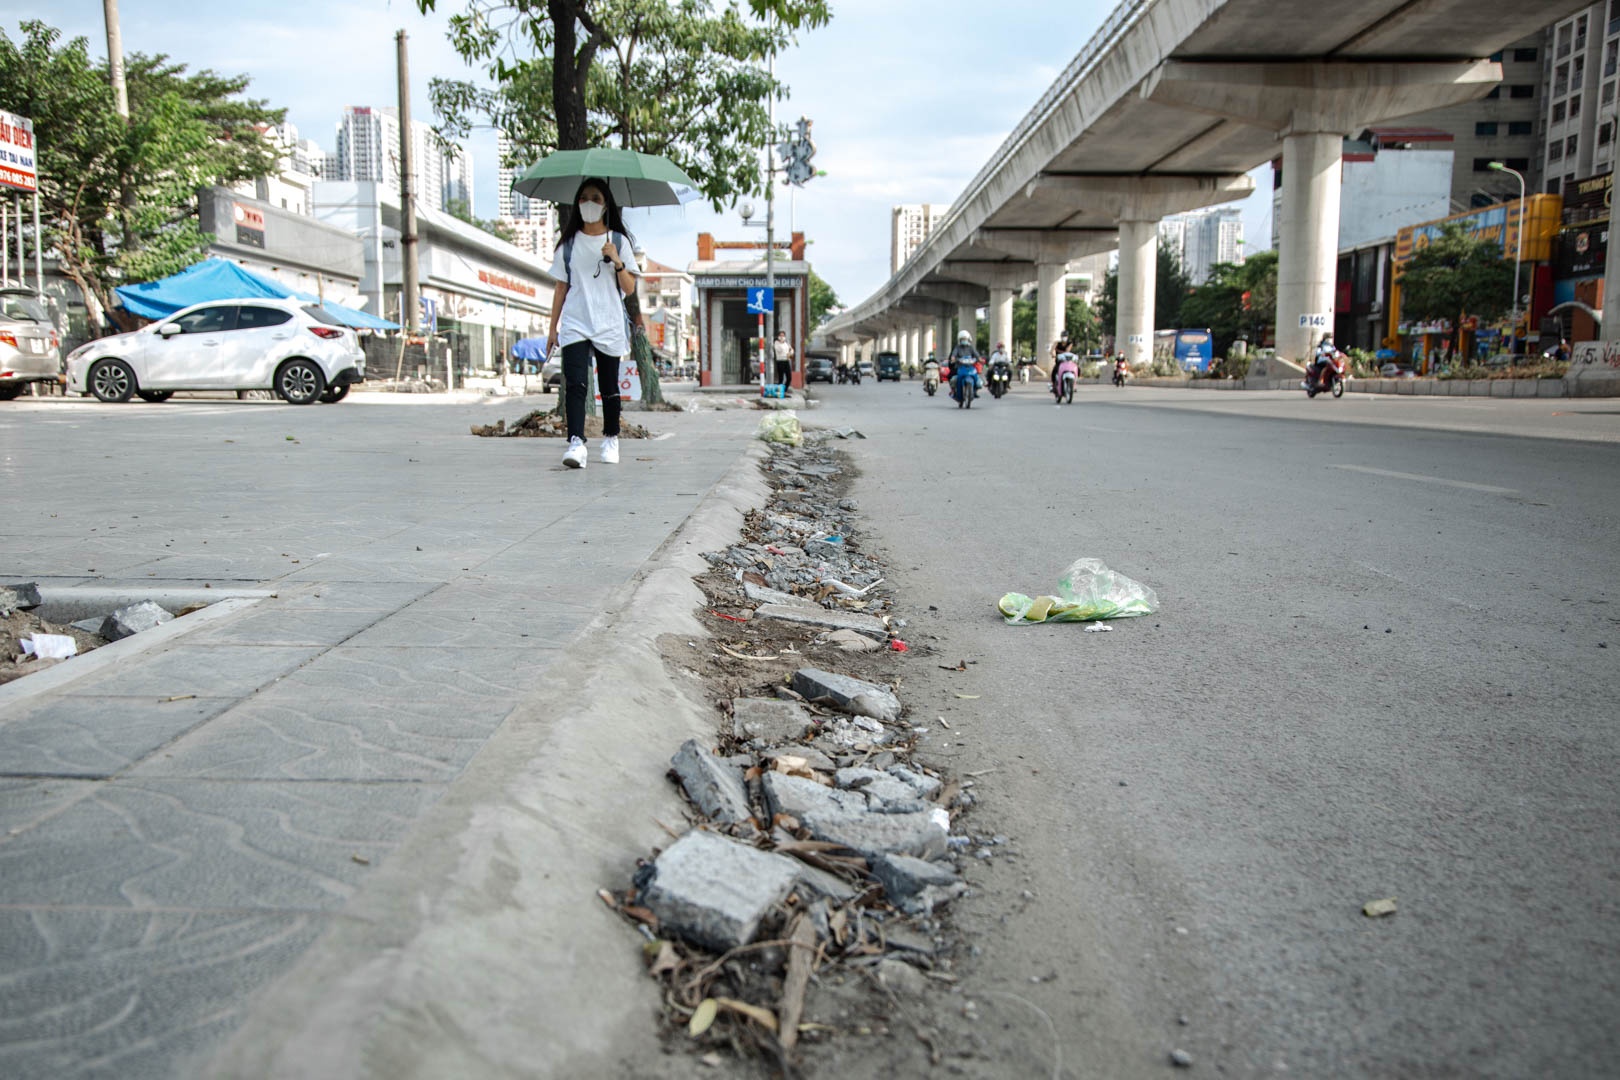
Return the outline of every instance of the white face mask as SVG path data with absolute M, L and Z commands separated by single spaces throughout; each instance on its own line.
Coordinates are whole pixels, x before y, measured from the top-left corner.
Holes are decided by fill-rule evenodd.
M 606 210 L 603 204 L 589 201 L 578 204 L 579 214 L 584 222 L 593 224 L 602 220 Z

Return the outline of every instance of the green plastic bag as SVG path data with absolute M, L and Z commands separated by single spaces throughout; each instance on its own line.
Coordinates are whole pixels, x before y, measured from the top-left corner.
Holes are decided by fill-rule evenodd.
M 1057 595 L 1031 597 L 1018 593 L 1008 593 L 1000 599 L 997 606 L 1009 624 L 1027 624 L 1045 622 L 1083 622 L 1140 616 L 1159 611 L 1159 599 L 1150 587 L 1108 569 L 1100 559 L 1082 558 L 1073 563 L 1060 578 Z
M 802 444 L 802 432 L 800 423 L 794 410 L 780 410 L 762 417 L 755 436 L 768 443 L 779 443 L 790 446 L 797 447 Z

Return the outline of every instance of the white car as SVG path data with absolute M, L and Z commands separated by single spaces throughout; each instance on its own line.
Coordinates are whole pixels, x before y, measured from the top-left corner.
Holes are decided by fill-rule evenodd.
M 318 305 L 295 300 L 265 298 L 209 302 L 192 306 L 134 332 L 98 339 L 79 347 L 67 358 L 68 391 L 92 395 L 106 403 L 124 402 L 134 395 L 150 402 L 163 402 L 179 390 L 272 390 L 292 405 L 340 401 L 351 385 L 364 380 L 365 356 L 355 333 Z

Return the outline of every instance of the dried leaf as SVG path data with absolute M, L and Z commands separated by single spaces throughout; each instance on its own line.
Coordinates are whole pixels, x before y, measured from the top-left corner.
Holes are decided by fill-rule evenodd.
M 649 968 L 649 973 L 655 977 L 679 967 L 681 960 L 673 945 L 667 941 L 659 942 L 655 958 Z
M 656 929 L 658 925 L 657 916 L 647 908 L 638 906 L 626 905 L 621 909 L 623 913 L 640 922 Z
M 772 828 L 781 828 L 791 832 L 796 832 L 802 825 L 795 816 L 785 813 L 779 812 L 772 817 Z
M 760 767 L 756 765 L 751 767 L 745 771 L 745 780 L 751 781 L 757 779 L 762 775 L 764 770 Z
M 713 1024 L 718 1014 L 719 1005 L 714 998 L 705 998 L 695 1009 L 688 1026 L 689 1036 L 693 1038 L 697 1038 L 704 1034 Z
M 762 587 L 767 586 L 767 580 L 765 576 L 755 571 L 744 571 L 741 578 L 746 582 Z
M 734 999 L 721 997 L 713 999 L 719 1007 L 750 1018 L 772 1032 L 778 1031 L 778 1023 L 775 1014 L 767 1009 Z
M 605 889 L 599 889 L 597 894 L 602 901 L 610 908 L 617 910 L 619 906 L 618 902 L 612 893 L 609 890 Z
M 1362 908 L 1364 915 L 1370 917 L 1380 917 L 1395 913 L 1397 909 L 1396 899 L 1392 897 L 1370 901 Z
M 780 1009 L 781 1020 L 780 1045 L 784 1051 L 791 1051 L 795 1046 L 799 1032 L 798 1025 L 803 1012 L 805 995 L 814 962 L 816 949 L 816 930 L 810 919 L 802 913 L 795 918 L 788 937 L 791 943 Z
M 842 946 L 847 938 L 848 915 L 846 910 L 841 908 L 829 920 L 829 927 L 836 943 Z

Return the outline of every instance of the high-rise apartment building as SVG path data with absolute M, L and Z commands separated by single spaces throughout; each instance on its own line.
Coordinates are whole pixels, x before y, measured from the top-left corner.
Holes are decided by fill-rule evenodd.
M 502 219 L 521 219 L 529 217 L 531 201 L 526 197 L 512 190 L 512 184 L 521 170 L 520 166 L 506 164 L 514 146 L 504 131 L 497 134 L 498 163 L 497 167 L 498 203 L 498 217 Z
M 400 171 L 399 155 L 400 143 L 398 109 L 349 106 L 345 108 L 336 128 L 336 149 L 327 159 L 327 180 L 374 181 L 398 188 Z M 431 124 L 412 120 L 412 145 L 416 171 L 415 197 L 439 210 L 447 209 L 452 201 L 463 201 L 470 212 L 472 205 L 473 176 L 470 155 L 459 144 L 446 153 L 432 134 Z
M 937 223 L 943 219 L 950 209 L 949 205 L 929 204 L 896 205 L 892 211 L 891 236 L 891 273 L 897 272 L 917 249 L 924 243 Z
M 1538 119 L 1545 140 L 1536 164 L 1541 184 L 1532 183 L 1531 189 L 1560 194 L 1580 180 L 1613 170 L 1617 132 L 1616 85 L 1620 75 L 1620 0 L 1606 0 L 1550 25 L 1545 33 L 1542 90 Z
M 1159 246 L 1175 253 L 1193 285 L 1202 285 L 1208 280 L 1211 267 L 1217 263 L 1242 263 L 1244 238 L 1241 210 L 1236 207 L 1214 207 L 1167 217 L 1159 222 Z
M 515 246 L 534 254 L 548 265 L 554 254 L 558 230 L 556 209 L 548 202 L 530 199 L 512 190 L 512 185 L 523 166 L 507 163 L 514 146 L 503 131 L 497 135 L 498 164 L 497 169 L 498 221 L 512 231 Z

